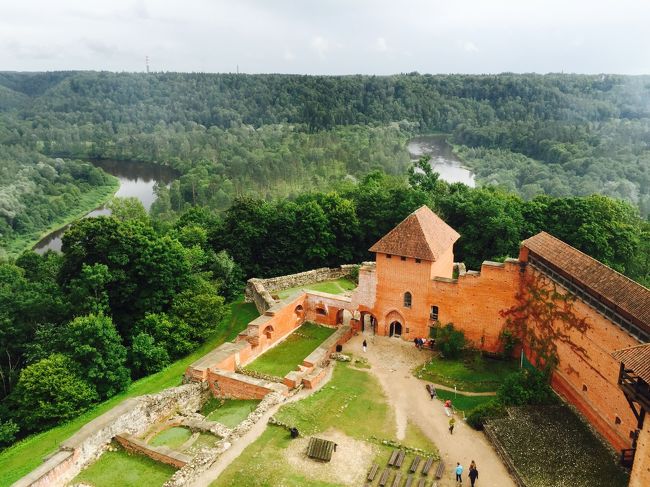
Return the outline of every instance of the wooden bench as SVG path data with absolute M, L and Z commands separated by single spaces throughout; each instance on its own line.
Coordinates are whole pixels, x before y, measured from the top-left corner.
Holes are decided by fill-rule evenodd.
M 421 457 L 417 455 L 416 456 L 413 460 L 409 469 L 409 470 L 411 473 L 415 473 L 416 472 L 421 461 Z
M 426 384 L 426 389 L 432 399 L 434 399 L 435 398 L 437 394 L 434 386 L 430 384 Z
M 377 464 L 373 464 L 370 469 L 367 476 L 367 480 L 371 483 L 374 479 L 379 469 L 379 465 Z
M 405 458 L 405 451 L 401 450 L 400 450 L 395 461 L 394 466 L 397 468 L 401 468 L 401 466 Z
M 397 472 L 393 481 L 391 485 L 391 487 L 399 487 L 399 485 L 401 482 L 402 478 L 402 474 L 399 472 Z
M 399 455 L 399 449 L 398 451 L 397 449 L 393 451 L 389 459 L 388 464 L 390 466 L 394 466 L 397 459 L 398 453 Z
M 414 479 L 414 477 L 413 475 L 409 475 L 405 483 L 404 487 L 411 487 L 413 483 Z
M 424 466 L 422 470 L 422 474 L 427 476 L 433 464 L 434 459 L 432 458 L 434 457 L 429 457 L 426 461 Z
M 379 480 L 378 486 L 381 487 L 385 487 L 388 481 L 389 473 L 390 475 L 390 471 L 389 469 L 385 469 L 382 473 L 382 474 Z
M 445 465 L 444 461 L 441 460 L 436 469 L 435 474 L 435 478 L 437 479 L 441 479 L 443 475 L 445 469 Z

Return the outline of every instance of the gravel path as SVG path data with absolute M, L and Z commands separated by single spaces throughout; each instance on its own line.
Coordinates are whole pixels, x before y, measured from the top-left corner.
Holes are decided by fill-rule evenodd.
M 426 361 L 430 352 L 417 350 L 412 343 L 398 339 L 368 335 L 359 335 L 354 337 L 344 346 L 344 350 L 367 358 L 371 366 L 370 372 L 376 375 L 387 395 L 389 401 L 395 410 L 398 439 L 404 438 L 407 422 L 415 423 L 436 444 L 447 467 L 443 478 L 439 483 L 440 487 L 456 486 L 454 470 L 457 461 L 464 465 L 463 484 L 470 485 L 466 474 L 470 461 L 475 459 L 479 472 L 479 478 L 476 483 L 476 487 L 514 487 L 515 485 L 502 462 L 483 434 L 472 429 L 463 422 L 457 420 L 453 436 L 448 432 L 448 418 L 440 401 L 431 400 L 425 388 L 426 382 L 412 376 L 412 369 Z M 368 342 L 368 351 L 364 354 L 361 346 L 364 336 Z

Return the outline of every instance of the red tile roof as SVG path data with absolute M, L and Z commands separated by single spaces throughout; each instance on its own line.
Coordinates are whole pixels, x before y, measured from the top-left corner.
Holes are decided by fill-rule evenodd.
M 408 216 L 399 224 L 369 249 L 371 252 L 382 253 L 415 258 L 430 261 L 435 261 L 451 247 L 460 235 L 425 205 Z
M 650 290 L 544 231 L 522 242 L 522 246 L 528 248 L 530 252 L 548 262 L 575 283 L 587 289 L 593 296 L 634 322 L 646 331 L 650 331 Z
M 633 372 L 647 383 L 650 384 L 650 343 L 618 350 L 612 353 L 613 357 L 623 363 L 626 369 L 631 369 Z

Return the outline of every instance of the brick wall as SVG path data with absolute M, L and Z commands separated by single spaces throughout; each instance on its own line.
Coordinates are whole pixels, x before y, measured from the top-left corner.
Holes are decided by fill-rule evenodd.
M 152 459 L 177 468 L 181 468 L 191 461 L 191 457 L 164 446 L 149 446 L 145 442 L 127 434 L 116 435 L 115 439 L 122 447 L 129 451 L 142 454 Z
M 630 480 L 629 487 L 645 487 L 650 486 L 650 420 L 646 417 L 644 428 L 641 432 L 637 444 L 637 448 L 633 467 Z

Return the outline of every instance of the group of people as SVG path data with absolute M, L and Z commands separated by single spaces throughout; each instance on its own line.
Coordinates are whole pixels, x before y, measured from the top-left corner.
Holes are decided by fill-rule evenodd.
M 414 342 L 417 349 L 421 350 L 425 347 L 430 349 L 433 350 L 435 345 L 435 340 L 433 339 L 419 338 L 415 338 Z
M 472 460 L 468 471 L 468 476 L 470 480 L 471 486 L 474 487 L 475 483 L 478 478 L 478 470 L 476 464 L 474 460 Z M 455 470 L 456 478 L 456 484 L 462 484 L 462 480 L 463 466 L 458 462 Z

